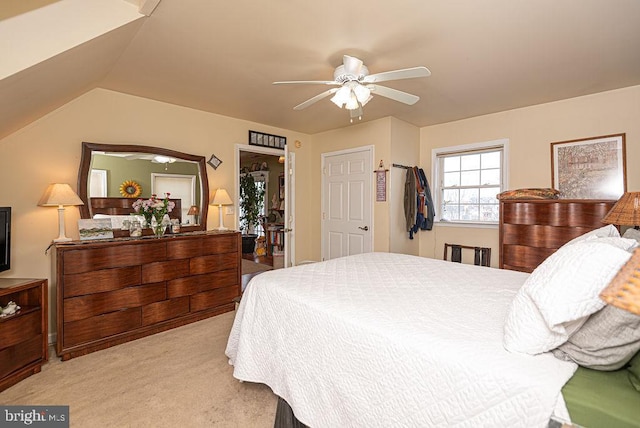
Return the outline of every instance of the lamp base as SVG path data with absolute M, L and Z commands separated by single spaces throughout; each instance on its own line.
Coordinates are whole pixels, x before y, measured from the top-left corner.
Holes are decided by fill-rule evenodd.
M 219 214 L 219 226 L 214 230 L 227 230 L 229 229 L 224 226 L 223 216 L 222 205 L 220 205 L 218 206 Z
M 65 228 L 65 223 L 64 214 L 65 210 L 64 206 L 60 205 L 58 207 L 59 233 L 59 236 L 53 240 L 54 244 L 56 242 L 65 242 L 72 241 L 72 238 L 66 237 Z

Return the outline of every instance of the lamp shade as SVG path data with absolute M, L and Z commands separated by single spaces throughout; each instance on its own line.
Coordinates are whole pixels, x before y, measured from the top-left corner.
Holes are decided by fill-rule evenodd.
M 215 193 L 214 197 L 211 203 L 209 204 L 214 205 L 229 205 L 233 204 L 233 203 L 226 190 L 222 188 L 218 188 Z
M 640 315 L 640 249 L 636 249 L 629 260 L 620 270 L 609 285 L 604 289 L 600 295 L 601 299 L 609 304 L 618 308 L 626 310 L 632 313 Z
M 199 207 L 195 205 L 191 205 L 189 209 L 187 215 L 199 215 L 199 211 L 200 211 Z
M 616 203 L 613 207 L 607 214 L 602 221 L 608 224 L 631 226 L 636 226 L 640 225 L 640 192 L 626 192 Z
M 52 183 L 47 188 L 37 204 L 40 206 L 55 206 L 84 205 L 83 201 L 78 196 L 72 189 L 69 184 L 63 183 Z

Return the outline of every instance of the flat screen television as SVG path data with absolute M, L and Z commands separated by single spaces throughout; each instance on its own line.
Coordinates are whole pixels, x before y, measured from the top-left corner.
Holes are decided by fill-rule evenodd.
M 0 207 L 0 272 L 5 271 L 10 269 L 10 254 L 11 220 L 11 207 Z

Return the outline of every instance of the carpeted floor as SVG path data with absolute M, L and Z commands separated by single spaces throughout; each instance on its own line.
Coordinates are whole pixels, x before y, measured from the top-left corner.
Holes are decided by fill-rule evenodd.
M 63 362 L 52 353 L 49 362 L 43 366 L 42 372 L 32 376 L 0 393 L 0 405 L 70 405 L 70 427 L 273 427 L 277 398 L 267 386 L 259 384 L 241 383 L 232 377 L 233 369 L 224 353 L 235 311 L 188 325 Z
M 273 267 L 265 264 L 259 263 L 244 259 L 242 259 L 242 275 L 262 272 L 268 270 L 272 270 Z

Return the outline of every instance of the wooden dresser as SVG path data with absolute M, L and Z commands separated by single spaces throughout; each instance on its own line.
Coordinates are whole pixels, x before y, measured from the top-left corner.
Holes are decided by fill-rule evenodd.
M 500 216 L 499 239 L 500 254 L 499 267 L 518 271 L 531 272 L 550 255 L 564 244 L 572 239 L 589 231 L 605 226 L 601 221 L 616 202 L 615 200 L 576 200 L 562 199 L 540 200 L 521 200 L 501 200 L 500 205 Z
M 48 308 L 47 304 L 48 288 L 48 281 L 44 279 L 29 279 L 8 278 L 0 280 L 0 305 L 4 307 L 9 301 L 13 301 L 22 308 L 14 314 L 0 319 L 0 392 L 30 375 L 40 372 L 42 364 L 48 361 Z
M 241 295 L 241 238 L 239 232 L 227 232 L 199 232 L 161 237 L 68 243 L 56 245 L 57 291 L 57 355 L 65 360 L 209 317 L 234 310 L 233 299 Z

